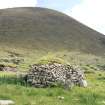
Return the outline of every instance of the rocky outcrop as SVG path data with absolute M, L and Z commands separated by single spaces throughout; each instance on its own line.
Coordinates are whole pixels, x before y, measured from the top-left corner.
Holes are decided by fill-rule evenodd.
M 16 72 L 17 71 L 17 67 L 9 66 L 5 66 L 7 65 L 0 64 L 0 71 L 5 71 Z
M 43 65 L 36 64 L 31 66 L 31 68 L 25 77 L 25 81 L 31 85 L 31 86 L 38 87 L 49 87 L 60 84 L 61 85 L 65 87 L 66 88 L 70 88 L 76 85 L 82 86 L 86 87 L 87 84 L 86 83 L 83 71 L 78 68 L 76 68 L 70 65 L 66 65 L 55 63 L 51 64 L 47 64 Z M 84 84 L 85 82 L 85 86 Z

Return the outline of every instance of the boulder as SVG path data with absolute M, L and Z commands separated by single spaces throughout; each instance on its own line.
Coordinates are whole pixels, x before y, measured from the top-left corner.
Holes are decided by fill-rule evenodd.
M 14 105 L 14 102 L 11 100 L 0 100 L 0 105 Z
M 82 79 L 80 82 L 80 86 L 85 87 L 87 87 L 87 81 Z

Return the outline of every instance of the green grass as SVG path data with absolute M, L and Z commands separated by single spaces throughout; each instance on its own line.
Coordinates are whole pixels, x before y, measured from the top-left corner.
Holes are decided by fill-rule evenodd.
M 67 61 L 62 59 L 63 58 L 57 57 L 57 55 L 50 52 L 51 53 L 49 53 L 46 55 L 42 57 L 36 61 L 36 64 L 48 64 L 52 62 L 52 63 L 56 62 L 55 63 L 65 64 L 69 63 Z
M 79 87 L 75 87 L 71 90 L 64 90 L 64 89 L 59 87 L 53 88 L 43 88 L 45 89 L 39 88 L 33 88 L 28 86 L 28 87 L 25 86 L 20 84 L 17 82 L 16 81 L 14 82 L 8 79 L 7 81 L 3 80 L 0 80 L 0 99 L 10 99 L 14 101 L 15 101 L 16 105 L 104 105 L 105 97 L 105 72 L 101 72 L 97 71 L 98 72 L 86 74 L 86 76 L 88 83 L 88 87 L 86 88 Z M 0 73 L 0 78 L 5 76 L 4 80 L 7 77 L 14 77 L 15 74 Z M 64 100 L 61 100 L 57 97 L 59 96 L 63 96 L 64 98 Z M 6 82 L 1 82 L 1 81 L 5 81 Z

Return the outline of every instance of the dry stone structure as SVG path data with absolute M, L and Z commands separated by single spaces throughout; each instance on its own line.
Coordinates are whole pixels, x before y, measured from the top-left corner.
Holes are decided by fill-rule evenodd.
M 84 83 L 83 82 L 85 79 L 83 71 L 81 71 L 81 70 L 70 65 L 65 65 L 56 63 L 53 63 L 49 64 L 44 64 L 46 65 L 36 64 L 32 65 L 30 70 L 29 71 L 25 76 L 25 81 L 31 85 L 32 86 L 40 88 L 45 87 L 49 87 L 60 84 L 61 85 L 67 88 L 70 88 L 74 86 L 75 85 L 84 86 Z M 85 82 L 86 84 L 86 81 Z

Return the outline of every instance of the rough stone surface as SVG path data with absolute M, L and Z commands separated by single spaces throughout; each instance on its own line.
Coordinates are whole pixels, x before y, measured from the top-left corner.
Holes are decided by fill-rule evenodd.
M 70 65 L 66 65 L 55 63 L 51 64 L 39 65 L 38 64 L 32 65 L 31 68 L 25 77 L 25 81 L 31 85 L 32 86 L 41 88 L 42 87 L 48 87 L 56 85 L 54 84 L 59 84 L 64 86 L 66 88 L 70 87 L 68 88 L 70 88 L 76 85 L 83 86 L 84 88 L 84 84 L 83 83 L 85 82 L 83 82 L 85 79 L 83 71 L 78 68 L 76 68 Z M 86 85 L 85 86 L 86 88 Z

